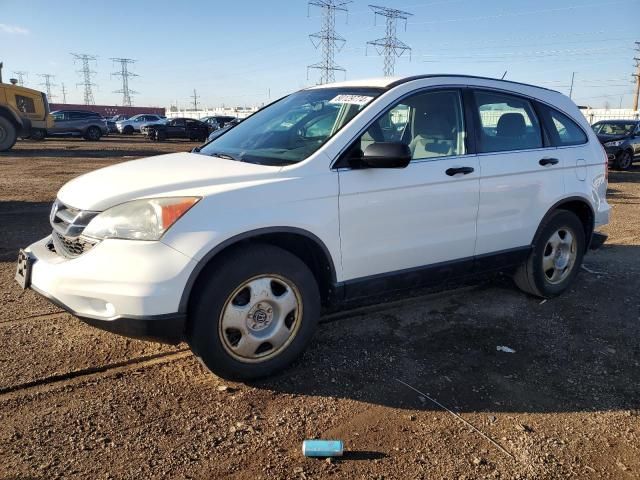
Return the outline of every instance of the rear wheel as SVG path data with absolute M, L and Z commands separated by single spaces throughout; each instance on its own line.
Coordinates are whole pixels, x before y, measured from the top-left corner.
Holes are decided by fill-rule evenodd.
M 616 157 L 615 167 L 620 170 L 627 170 L 632 166 L 633 158 L 631 152 L 627 151 L 623 151 Z
M 100 140 L 102 134 L 100 129 L 97 127 L 93 126 L 88 128 L 84 136 L 85 139 L 91 141 L 96 141 Z
M 134 133 L 134 130 L 132 126 L 128 125 L 123 128 L 123 134 L 128 135 L 130 135 Z
M 0 151 L 6 151 L 11 149 L 15 143 L 17 138 L 17 133 L 16 128 L 13 123 L 4 117 L 0 117 Z
M 532 250 L 527 260 L 519 267 L 514 276 L 514 281 L 519 288 L 527 293 L 540 297 L 547 298 L 557 296 L 567 290 L 578 273 L 584 253 L 586 244 L 584 228 L 578 217 L 572 212 L 565 210 L 557 210 L 550 215 L 541 226 L 536 236 Z
M 318 287 L 312 272 L 299 258 L 284 250 L 271 245 L 259 244 L 246 249 L 239 249 L 225 256 L 205 277 L 190 305 L 190 326 L 188 338 L 192 349 L 210 371 L 224 378 L 243 379 L 252 379 L 270 375 L 284 368 L 300 355 L 310 340 L 317 326 L 320 310 L 320 297 Z

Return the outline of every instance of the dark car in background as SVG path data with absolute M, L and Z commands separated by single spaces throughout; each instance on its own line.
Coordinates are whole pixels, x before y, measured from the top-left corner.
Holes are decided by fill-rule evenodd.
M 103 136 L 108 135 L 109 132 L 106 120 L 99 114 L 95 112 L 80 110 L 59 110 L 51 113 L 54 119 L 54 126 L 46 129 L 45 136 L 51 137 L 56 136 L 63 136 L 82 137 L 87 140 L 95 141 L 99 140 Z
M 608 120 L 598 122 L 592 125 L 592 127 L 606 151 L 609 162 L 615 169 L 626 170 L 631 167 L 633 162 L 637 160 L 640 155 L 640 120 Z
M 208 125 L 201 121 L 190 118 L 174 118 L 164 123 L 150 124 L 146 125 L 141 128 L 141 133 L 147 136 L 151 141 L 161 141 L 173 138 L 185 138 L 190 140 L 205 141 L 209 133 L 209 129 Z
M 206 123 L 209 127 L 210 132 L 223 128 L 228 124 L 238 119 L 232 116 L 208 116 L 200 119 L 201 122 Z

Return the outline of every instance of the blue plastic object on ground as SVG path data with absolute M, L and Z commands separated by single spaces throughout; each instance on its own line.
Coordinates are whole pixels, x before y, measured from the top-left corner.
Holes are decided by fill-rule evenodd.
M 343 455 L 343 442 L 340 440 L 303 440 L 302 450 L 303 456 L 312 457 L 337 457 Z

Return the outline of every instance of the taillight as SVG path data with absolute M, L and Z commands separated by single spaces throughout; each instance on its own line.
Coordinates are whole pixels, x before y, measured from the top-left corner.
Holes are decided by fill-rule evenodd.
M 604 155 L 605 175 L 605 179 L 608 183 L 609 166 L 608 155 L 605 149 L 604 150 L 604 146 L 600 146 L 602 147 L 603 155 Z

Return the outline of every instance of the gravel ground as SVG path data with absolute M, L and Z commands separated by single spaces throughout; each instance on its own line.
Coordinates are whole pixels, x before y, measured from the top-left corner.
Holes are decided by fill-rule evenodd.
M 112 136 L 94 143 L 73 139 L 18 143 L 12 152 L 0 154 L 0 219 L 3 223 L 0 254 L 0 479 L 102 478 L 135 479 L 146 478 L 386 478 L 640 479 L 640 216 L 640 164 L 628 172 L 610 172 L 610 200 L 614 210 L 607 245 L 585 257 L 585 267 L 571 291 L 560 298 L 542 302 L 518 292 L 507 278 L 493 278 L 445 292 L 424 294 L 326 316 L 310 348 L 294 366 L 277 377 L 250 384 L 227 383 L 205 371 L 184 345 L 170 346 L 127 339 L 91 328 L 29 291 L 22 292 L 13 281 L 16 250 L 49 233 L 47 209 L 61 185 L 78 174 L 131 158 L 193 148 L 188 142 L 148 143 L 141 138 Z M 307 459 L 300 454 L 303 438 L 342 438 L 348 451 L 342 459 L 330 461 Z M 510 346 L 516 353 L 496 352 L 497 345 Z M 440 408 L 434 400 L 457 414 L 458 418 Z

